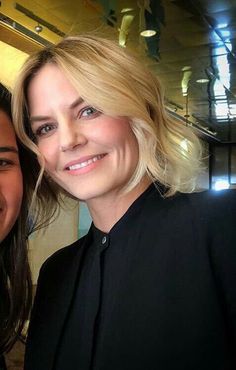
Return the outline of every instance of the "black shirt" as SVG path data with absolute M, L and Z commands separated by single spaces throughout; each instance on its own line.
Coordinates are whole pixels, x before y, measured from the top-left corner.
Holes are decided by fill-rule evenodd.
M 7 370 L 4 358 L 3 356 L 0 356 L 0 370 Z
M 105 233 L 96 228 L 93 223 L 90 230 L 90 243 L 87 247 L 84 257 L 82 270 L 78 279 L 78 288 L 75 293 L 74 299 L 60 344 L 56 366 L 56 370 L 64 370 L 64 364 L 68 361 L 67 370 L 72 370 L 76 369 L 87 370 L 97 369 L 102 350 L 104 337 L 109 324 L 110 314 L 113 310 L 113 306 L 117 304 L 116 297 L 117 290 L 122 289 L 122 284 L 126 284 L 125 275 L 127 267 L 131 262 L 138 244 L 134 239 L 135 232 L 137 236 L 142 229 L 142 225 L 139 226 L 129 221 L 135 221 L 135 215 L 139 210 L 144 200 L 154 191 L 158 190 L 152 185 L 135 201 L 126 213 L 113 227 L 109 233 Z
M 40 273 L 26 350 L 25 370 L 182 370 L 236 370 L 236 197 L 234 191 L 181 194 L 163 199 L 152 184 L 133 204 L 106 236 L 92 226 L 88 236 L 57 252 L 44 263 Z

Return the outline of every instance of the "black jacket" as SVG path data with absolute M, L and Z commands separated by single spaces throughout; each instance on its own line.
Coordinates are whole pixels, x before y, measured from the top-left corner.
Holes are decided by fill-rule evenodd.
M 7 370 L 4 358 L 3 356 L 0 356 L 0 370 Z
M 124 283 L 117 292 L 116 301 L 110 316 L 110 323 L 105 336 L 98 364 L 94 370 L 228 370 L 236 369 L 236 194 L 233 190 L 219 193 L 208 192 L 191 194 L 179 194 L 171 198 L 163 199 L 154 188 L 142 200 L 138 211 L 127 225 L 138 252 L 124 275 Z M 88 236 L 57 252 L 43 265 L 39 277 L 37 293 L 30 326 L 25 361 L 25 370 L 57 370 L 53 365 L 57 354 L 57 350 L 70 307 L 82 265 L 81 260 L 89 240 Z

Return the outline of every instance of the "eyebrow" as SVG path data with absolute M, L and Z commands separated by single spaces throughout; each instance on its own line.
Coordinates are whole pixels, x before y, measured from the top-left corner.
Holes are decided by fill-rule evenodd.
M 30 117 L 30 121 L 32 125 L 34 122 L 38 122 L 50 119 L 52 117 L 48 116 L 34 116 Z M 76 107 L 84 102 L 83 98 L 80 97 L 77 99 L 69 105 L 69 109 L 73 109 L 76 108 Z
M 0 146 L 0 153 L 10 152 L 17 153 L 18 155 L 18 151 L 15 147 L 11 146 Z
M 84 103 L 84 102 L 83 98 L 80 97 L 74 101 L 70 106 L 69 104 L 69 109 L 72 109 L 83 103 Z

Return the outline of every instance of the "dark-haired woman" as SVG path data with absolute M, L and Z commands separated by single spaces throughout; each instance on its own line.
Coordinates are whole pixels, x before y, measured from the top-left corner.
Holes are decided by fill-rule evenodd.
M 28 168 L 24 167 L 26 153 L 24 149 L 17 144 L 11 118 L 11 96 L 8 90 L 0 83 L 0 298 L 0 370 L 5 369 L 5 363 L 3 354 L 11 348 L 20 335 L 28 315 L 31 304 L 31 278 L 27 254 L 27 236 L 29 232 L 27 224 L 27 212 L 28 198 L 29 194 L 26 190 L 24 180 L 27 176 Z

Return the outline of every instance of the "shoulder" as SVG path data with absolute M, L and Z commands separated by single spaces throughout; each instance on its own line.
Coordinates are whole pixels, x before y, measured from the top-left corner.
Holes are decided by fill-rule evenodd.
M 208 245 L 219 252 L 220 250 L 225 253 L 231 251 L 235 256 L 236 230 L 235 224 L 236 222 L 236 190 L 227 190 L 223 191 L 206 191 L 199 193 L 185 195 L 186 200 L 189 204 L 189 218 L 192 214 L 194 229 L 199 233 L 204 234 L 208 241 Z
M 62 266 L 66 267 L 69 263 L 70 264 L 73 259 L 76 255 L 79 249 L 83 244 L 85 242 L 86 236 L 85 236 L 68 246 L 66 246 L 60 249 L 50 256 L 43 264 L 40 270 L 40 275 L 44 274 L 51 273 L 59 267 L 61 268 Z
M 198 204 L 210 204 L 213 206 L 221 206 L 227 202 L 230 202 L 233 206 L 233 204 L 236 205 L 236 190 L 232 189 L 228 190 L 226 190 L 218 191 L 210 190 L 198 192 L 187 194 L 183 194 L 190 202 Z
M 177 223 L 187 223 L 191 221 L 193 225 L 205 227 L 215 227 L 220 224 L 227 224 L 230 228 L 236 221 L 236 190 L 217 191 L 209 190 L 205 191 L 192 193 L 178 193 L 173 196 L 165 198 L 160 195 L 157 191 L 153 192 L 147 203 L 147 212 L 155 218 L 158 214 L 167 220 Z
M 236 190 L 232 190 L 218 191 L 205 191 L 197 193 L 187 194 L 184 195 L 191 208 L 195 210 L 203 216 L 207 217 L 208 219 L 217 220 L 223 220 L 229 218 L 233 219 L 236 215 Z
M 186 206 L 197 209 L 204 212 L 208 213 L 212 213 L 218 210 L 224 209 L 226 212 L 226 208 L 229 210 L 236 211 L 236 190 L 231 189 L 233 190 L 217 191 L 209 190 L 205 191 L 190 193 L 179 193 L 169 198 L 165 198 L 164 202 L 168 203 L 173 206 L 177 205 L 180 206 Z
M 227 203 L 229 203 L 233 205 L 231 206 L 236 206 L 236 190 L 232 189 L 228 190 L 218 191 L 211 190 L 208 190 L 190 193 L 177 193 L 173 196 L 169 198 L 165 198 L 165 199 L 170 201 L 171 202 L 178 202 L 176 203 L 182 202 L 187 203 L 193 206 L 198 206 L 200 207 L 204 205 L 208 204 L 212 206 L 220 207 Z

